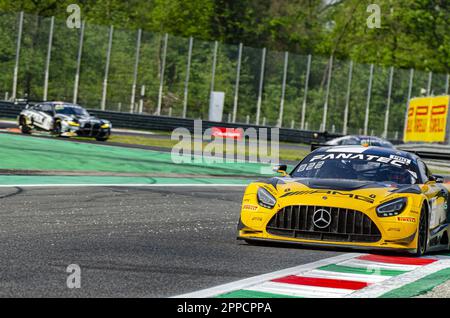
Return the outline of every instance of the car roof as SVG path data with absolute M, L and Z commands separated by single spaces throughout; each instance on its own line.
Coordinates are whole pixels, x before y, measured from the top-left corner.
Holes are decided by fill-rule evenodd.
M 67 102 L 57 101 L 47 101 L 40 104 L 42 104 L 55 106 L 56 105 L 63 105 L 69 107 L 82 108 L 82 106 L 75 104 Z
M 420 158 L 416 155 L 412 153 L 391 148 L 382 147 L 374 146 L 368 146 L 368 147 L 356 145 L 341 145 L 337 146 L 327 146 L 321 147 L 310 153 L 323 152 L 340 152 L 338 151 L 346 152 L 363 153 L 367 155 L 372 155 L 379 156 L 388 157 L 392 155 L 396 156 L 400 156 L 411 160 L 415 163 Z
M 389 141 L 384 139 L 380 137 L 375 136 L 359 135 L 348 135 L 346 136 L 338 137 L 331 140 L 329 141 L 342 140 L 349 139 L 368 140 L 372 140 L 382 142 L 390 143 Z

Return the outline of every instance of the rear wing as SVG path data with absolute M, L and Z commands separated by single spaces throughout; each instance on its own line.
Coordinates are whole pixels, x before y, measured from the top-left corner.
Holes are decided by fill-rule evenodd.
M 311 150 L 311 152 L 322 147 L 328 147 L 331 145 L 316 143 L 312 143 L 311 146 L 310 152 Z

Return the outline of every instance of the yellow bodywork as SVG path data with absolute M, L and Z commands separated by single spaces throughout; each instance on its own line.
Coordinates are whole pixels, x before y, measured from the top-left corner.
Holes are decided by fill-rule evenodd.
M 250 184 L 245 191 L 242 204 L 240 225 L 238 231 L 238 238 L 246 240 L 252 239 L 316 244 L 321 245 L 333 245 L 346 247 L 377 248 L 415 251 L 417 247 L 418 227 L 422 205 L 427 203 L 431 197 L 427 197 L 429 185 L 421 185 L 422 194 L 404 193 L 392 193 L 393 188 L 368 188 L 349 191 L 344 191 L 328 189 L 312 189 L 299 182 L 289 181 L 289 178 L 282 178 L 284 182 L 279 182 L 275 188 L 272 184 L 260 182 Z M 318 240 L 272 235 L 266 231 L 266 226 L 274 215 L 284 207 L 297 205 L 328 207 L 356 210 L 365 214 L 375 223 L 381 233 L 381 239 L 376 242 L 359 242 Z M 381 217 L 377 215 L 376 209 L 379 205 L 400 197 L 407 197 L 407 205 L 401 214 L 397 216 Z M 275 207 L 271 209 L 265 208 L 259 205 L 257 197 L 257 189 L 262 187 L 271 193 L 277 200 Z M 445 204 L 444 198 L 438 198 L 433 205 L 437 206 Z

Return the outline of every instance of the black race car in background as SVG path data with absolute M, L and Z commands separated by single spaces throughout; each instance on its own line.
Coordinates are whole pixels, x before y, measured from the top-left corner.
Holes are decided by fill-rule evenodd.
M 329 146 L 350 145 L 361 145 L 374 146 L 386 148 L 394 148 L 393 144 L 388 141 L 381 138 L 372 136 L 356 135 L 351 135 L 332 139 L 324 144 Z
M 68 136 L 91 137 L 99 141 L 105 141 L 110 137 L 112 125 L 108 120 L 100 119 L 92 116 L 82 107 L 78 105 L 64 102 L 44 102 L 32 106 L 28 106 L 22 111 L 18 117 L 18 123 L 23 134 L 30 134 L 32 130 L 46 131 L 56 136 Z

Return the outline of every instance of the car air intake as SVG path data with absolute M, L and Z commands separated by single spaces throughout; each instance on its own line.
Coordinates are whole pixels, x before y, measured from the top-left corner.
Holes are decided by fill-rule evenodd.
M 315 206 L 297 206 L 285 206 L 274 215 L 267 225 L 267 232 L 273 235 L 286 237 L 326 241 L 363 242 L 378 242 L 381 238 L 381 234 L 378 228 L 366 214 L 355 210 L 331 207 Z

